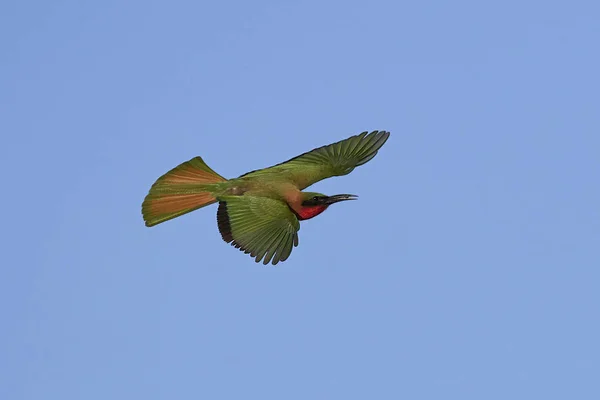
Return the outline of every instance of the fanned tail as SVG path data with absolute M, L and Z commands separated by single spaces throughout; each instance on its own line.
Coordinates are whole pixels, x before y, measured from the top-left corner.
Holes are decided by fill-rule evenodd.
M 146 226 L 150 227 L 216 202 L 218 200 L 209 192 L 210 185 L 227 180 L 208 167 L 201 157 L 196 157 L 179 165 L 160 177 L 152 186 L 142 205 L 142 213 Z

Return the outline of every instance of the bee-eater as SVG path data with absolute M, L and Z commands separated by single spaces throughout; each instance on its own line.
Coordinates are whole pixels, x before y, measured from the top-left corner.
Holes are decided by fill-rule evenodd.
M 306 152 L 287 161 L 268 168 L 252 171 L 233 179 L 226 179 L 208 167 L 200 156 L 181 164 L 160 177 L 152 186 L 142 205 L 142 213 L 146 226 L 150 227 L 214 203 L 218 202 L 217 221 L 218 227 L 224 241 L 249 254 L 258 262 L 262 260 L 265 265 L 272 261 L 273 265 L 286 260 L 298 243 L 299 222 L 319 215 L 332 204 L 342 201 L 357 199 L 355 195 L 343 194 L 331 196 L 313 192 L 303 192 L 304 189 L 321 180 L 331 177 L 349 174 L 356 167 L 366 163 L 373 158 L 389 137 L 389 132 L 384 131 L 362 132 L 344 140 Z

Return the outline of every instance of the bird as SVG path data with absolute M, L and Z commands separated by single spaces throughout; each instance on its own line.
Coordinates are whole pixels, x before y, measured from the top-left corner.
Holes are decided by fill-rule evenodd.
M 303 191 L 318 181 L 331 177 L 347 175 L 357 167 L 370 161 L 389 138 L 390 133 L 386 131 L 366 131 L 335 143 L 319 147 L 271 167 L 251 171 L 233 179 L 227 179 L 215 172 L 198 156 L 186 161 L 159 177 L 151 187 L 142 204 L 142 215 L 146 226 L 151 227 L 218 202 L 217 225 L 223 240 L 266 265 L 270 262 L 275 265 L 288 259 L 293 249 L 299 245 L 298 234 L 301 222 L 322 214 L 331 204 L 358 199 L 356 195 L 342 194 L 328 196 L 321 193 Z

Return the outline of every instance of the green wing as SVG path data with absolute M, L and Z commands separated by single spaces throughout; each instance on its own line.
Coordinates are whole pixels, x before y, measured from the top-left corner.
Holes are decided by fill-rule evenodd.
M 374 157 L 389 137 L 389 132 L 383 131 L 374 131 L 370 133 L 364 132 L 341 141 L 309 151 L 287 161 L 265 169 L 249 172 L 241 177 L 245 177 L 275 174 L 280 177 L 284 177 L 292 182 L 301 190 L 321 180 L 331 177 L 349 174 L 355 167 L 365 164 Z
M 298 219 L 285 202 L 264 197 L 244 196 L 226 196 L 219 198 L 220 202 L 217 214 L 218 227 L 224 240 L 255 258 L 257 263 L 263 259 L 263 264 L 268 264 L 271 259 L 273 265 L 288 258 L 293 248 L 298 245 L 298 232 L 300 228 Z

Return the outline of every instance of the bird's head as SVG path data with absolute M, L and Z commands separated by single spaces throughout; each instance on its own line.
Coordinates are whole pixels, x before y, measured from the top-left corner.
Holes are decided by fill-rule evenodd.
M 318 215 L 327 209 L 330 205 L 341 201 L 357 199 L 357 196 L 348 194 L 341 194 L 332 196 L 328 196 L 320 193 L 310 192 L 302 192 L 302 200 L 299 208 L 296 212 L 300 220 L 304 220 L 312 218 Z

